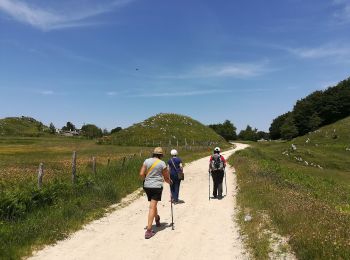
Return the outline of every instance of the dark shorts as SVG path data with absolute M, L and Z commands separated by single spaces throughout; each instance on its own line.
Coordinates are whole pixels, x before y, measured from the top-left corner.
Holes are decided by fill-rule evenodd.
M 145 187 L 143 188 L 147 195 L 148 201 L 154 200 L 157 201 L 161 201 L 162 194 L 163 188 L 147 188 Z

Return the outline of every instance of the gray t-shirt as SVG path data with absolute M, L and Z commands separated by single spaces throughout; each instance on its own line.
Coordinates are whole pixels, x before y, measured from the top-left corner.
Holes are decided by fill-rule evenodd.
M 163 186 L 163 177 L 162 173 L 166 166 L 165 162 L 156 158 L 150 158 L 145 160 L 143 165 L 147 166 L 146 167 L 146 175 L 152 166 L 154 162 L 159 160 L 159 161 L 151 171 L 145 178 L 144 187 L 149 188 L 162 188 Z

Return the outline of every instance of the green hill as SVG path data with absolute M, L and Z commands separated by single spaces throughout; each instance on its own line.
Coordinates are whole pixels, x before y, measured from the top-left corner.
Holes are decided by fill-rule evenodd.
M 121 145 L 155 146 L 158 145 L 162 146 L 173 145 L 205 145 L 222 144 L 226 143 L 224 139 L 213 131 L 213 130 L 190 117 L 176 114 L 167 114 L 161 113 L 154 116 L 112 135 L 111 138 L 111 143 Z
M 0 119 L 0 136 L 28 136 L 32 137 L 46 135 L 44 134 L 48 131 L 48 127 L 44 125 L 40 122 L 32 118 L 23 116 L 21 117 L 10 117 L 2 119 Z
M 242 222 L 243 230 L 248 236 L 248 243 L 252 246 L 254 254 L 262 259 L 267 258 L 269 252 L 265 245 L 269 242 L 268 236 L 257 236 L 264 232 L 264 227 L 276 230 L 281 234 L 291 238 L 289 242 L 298 259 L 350 259 L 350 234 L 348 230 L 350 222 L 350 116 L 334 123 L 287 142 L 276 141 L 253 144 L 251 148 L 239 152 L 229 159 L 236 169 L 240 191 L 237 198 L 239 206 L 243 209 L 242 214 L 248 212 L 253 216 L 254 221 L 248 222 Z
M 293 156 L 291 159 L 296 159 L 293 157 L 302 158 L 304 163 L 306 165 L 305 161 L 310 164 L 318 166 L 319 165 L 324 168 L 343 170 L 349 172 L 350 162 L 350 117 L 348 117 L 332 124 L 311 132 L 304 136 L 296 138 L 291 142 L 298 148 L 293 152 Z

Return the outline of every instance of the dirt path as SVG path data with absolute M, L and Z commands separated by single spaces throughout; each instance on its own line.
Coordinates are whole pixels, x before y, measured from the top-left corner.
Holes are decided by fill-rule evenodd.
M 221 200 L 212 199 L 209 203 L 208 196 L 208 168 L 209 156 L 188 164 L 184 169 L 186 180 L 181 184 L 180 197 L 185 203 L 174 205 L 174 213 L 175 231 L 168 225 L 171 221 L 169 196 L 169 188 L 165 185 L 162 200 L 158 208 L 162 223 L 166 224 L 163 228 L 159 229 L 156 235 L 149 240 L 144 239 L 145 228 L 147 219 L 148 203 L 145 196 L 137 199 L 129 205 L 85 226 L 82 230 L 75 233 L 68 239 L 46 248 L 36 253 L 31 259 L 43 259 L 47 260 L 56 259 L 134 259 L 234 259 L 246 259 L 242 243 L 239 237 L 238 227 L 234 220 L 236 176 L 232 167 L 228 167 L 226 171 L 227 175 L 228 195 Z M 237 144 L 236 149 L 222 153 L 226 158 L 236 150 L 243 149 L 248 145 Z

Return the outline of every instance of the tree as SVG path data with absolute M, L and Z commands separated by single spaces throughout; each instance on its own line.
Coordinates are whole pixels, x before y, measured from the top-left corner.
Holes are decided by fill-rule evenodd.
M 44 126 L 42 122 L 39 122 L 37 126 L 38 131 L 41 132 L 44 130 Z
M 104 130 L 103 128 L 103 135 L 109 135 L 109 131 L 105 128 Z
M 95 125 L 91 124 L 85 124 L 81 129 L 83 137 L 84 136 L 90 139 L 101 137 L 102 137 L 102 130 Z
M 213 129 L 216 133 L 222 136 L 226 141 L 233 140 L 237 139 L 236 128 L 229 120 L 225 120 L 223 124 L 212 124 L 208 126 Z
M 282 138 L 281 137 L 281 127 L 284 123 L 286 119 L 291 113 L 292 112 L 288 112 L 284 114 L 280 116 L 279 116 L 273 120 L 269 129 L 270 134 L 270 138 L 274 140 Z
M 76 129 L 75 125 L 68 121 L 66 124 L 66 126 L 62 127 L 62 130 L 65 131 L 75 131 Z
M 281 127 L 281 135 L 283 139 L 290 140 L 295 137 L 298 136 L 298 129 L 295 124 L 294 119 L 292 115 L 290 115 L 285 121 L 283 125 Z
M 245 130 L 241 130 L 238 136 L 240 140 L 251 141 L 257 141 L 258 139 L 257 130 L 255 127 L 254 129 L 249 125 L 248 124 Z
M 319 117 L 317 113 L 315 113 L 309 118 L 308 127 L 311 130 L 309 131 L 313 131 L 317 129 L 319 129 L 317 128 L 321 125 L 322 121 L 320 117 Z
M 258 131 L 257 134 L 257 138 L 258 140 L 265 139 L 263 140 L 268 140 L 270 137 L 269 133 L 262 131 Z
M 53 123 L 51 122 L 49 126 L 49 130 L 50 134 L 55 134 L 56 133 L 56 129 Z
M 122 128 L 121 127 L 117 127 L 111 130 L 111 134 L 116 133 L 122 130 Z

